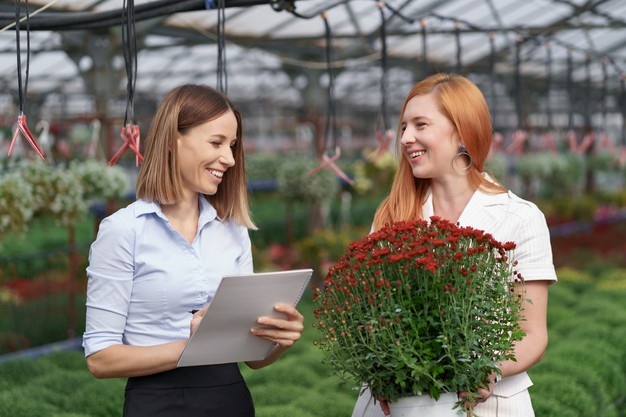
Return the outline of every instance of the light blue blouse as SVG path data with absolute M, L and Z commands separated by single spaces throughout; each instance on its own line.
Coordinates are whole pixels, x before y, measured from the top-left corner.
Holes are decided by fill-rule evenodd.
M 223 222 L 205 198 L 200 197 L 201 207 L 196 236 L 191 244 L 173 229 L 158 203 L 139 200 L 105 218 L 100 224 L 97 238 L 90 248 L 89 257 L 86 311 L 86 330 L 83 336 L 83 347 L 87 356 L 114 344 L 148 346 L 189 338 L 190 310 L 202 308 L 211 300 L 223 275 L 250 273 L 253 269 L 250 240 L 247 228 L 229 221 Z

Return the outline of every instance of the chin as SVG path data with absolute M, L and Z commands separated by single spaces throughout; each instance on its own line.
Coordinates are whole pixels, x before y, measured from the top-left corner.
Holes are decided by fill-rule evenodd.
M 198 192 L 205 195 L 213 195 L 217 193 L 218 189 L 218 187 L 216 186 L 206 186 L 204 187 L 199 189 Z

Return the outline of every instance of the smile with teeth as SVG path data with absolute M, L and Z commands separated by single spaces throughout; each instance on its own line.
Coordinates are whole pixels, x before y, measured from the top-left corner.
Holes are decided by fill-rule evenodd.
M 219 178 L 222 178 L 224 173 L 220 171 L 213 170 L 209 170 L 210 173 L 215 176 Z
M 410 158 L 415 158 L 425 154 L 427 152 L 422 150 L 420 151 L 411 152 L 409 155 Z

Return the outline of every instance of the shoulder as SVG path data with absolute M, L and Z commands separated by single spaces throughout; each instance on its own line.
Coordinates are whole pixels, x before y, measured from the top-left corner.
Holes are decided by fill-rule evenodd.
M 243 242 L 247 242 L 250 240 L 249 235 L 249 229 L 245 226 L 231 220 L 222 222 L 223 226 L 229 230 L 233 235 L 237 236 L 238 240 Z
M 99 230 L 106 230 L 124 235 L 140 226 L 146 216 L 144 215 L 151 213 L 156 213 L 159 208 L 158 204 L 142 200 L 138 200 L 124 207 L 119 209 L 103 219 L 100 224 Z
M 536 204 L 528 200 L 521 198 L 511 191 L 506 192 L 508 204 L 507 205 L 507 212 L 526 221 L 540 221 L 545 222 L 545 217 L 543 213 Z
M 535 203 L 524 199 L 509 191 L 504 193 L 492 194 L 481 192 L 472 203 L 470 212 L 464 219 L 467 224 L 473 225 L 496 235 L 499 240 L 526 240 L 521 237 L 529 234 L 539 236 L 548 236 L 549 233 L 545 216 Z
M 518 196 L 510 190 L 506 192 L 496 194 L 492 194 L 479 190 L 477 194 L 478 207 L 488 210 L 501 211 L 507 215 L 512 216 L 526 218 L 540 216 L 542 218 L 543 214 L 536 204 L 528 200 L 526 200 Z

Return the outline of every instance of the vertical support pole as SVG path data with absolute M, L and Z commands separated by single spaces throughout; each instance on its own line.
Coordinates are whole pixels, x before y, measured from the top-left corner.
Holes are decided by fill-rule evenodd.
M 552 109 L 550 101 L 550 96 L 552 80 L 552 49 L 549 41 L 545 43 L 546 51 L 546 70 L 545 97 L 546 103 L 547 125 L 547 130 L 549 131 L 553 128 L 552 113 Z
M 430 72 L 428 60 L 427 43 L 427 29 L 426 31 L 427 23 L 427 19 L 421 19 L 420 21 L 422 36 L 422 50 L 423 54 L 422 59 L 422 79 L 428 76 Z
M 572 55 L 572 51 L 569 46 L 567 49 L 567 71 L 566 88 L 568 92 L 569 96 L 568 105 L 568 130 L 573 130 L 573 116 L 574 108 L 573 110 L 574 102 L 574 98 L 572 93 L 573 83 L 572 76 L 573 68 Z
M 517 122 L 518 128 L 522 128 L 524 123 L 523 122 L 523 112 L 522 105 L 523 107 L 522 92 L 521 63 L 521 49 L 524 38 L 522 36 L 518 36 L 517 39 L 515 53 L 515 85 L 514 89 L 516 108 L 517 118 Z
M 461 23 L 457 20 L 455 23 L 455 31 L 456 53 L 456 72 L 460 74 L 462 67 L 462 47 L 461 42 L 460 31 Z

